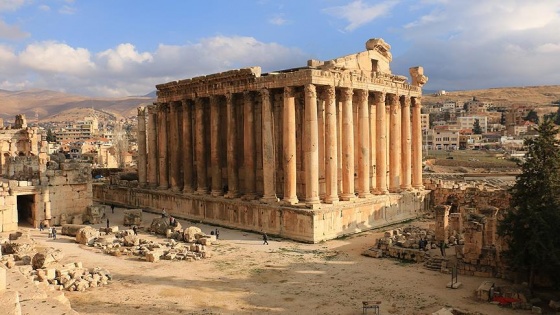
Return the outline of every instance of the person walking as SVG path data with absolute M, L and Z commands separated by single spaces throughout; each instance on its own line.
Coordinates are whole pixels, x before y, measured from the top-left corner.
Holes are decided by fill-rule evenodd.
M 445 249 L 446 245 L 444 241 L 442 240 L 440 244 L 440 250 L 442 257 L 445 257 L 446 256 Z
M 43 221 L 41 221 L 39 227 L 39 231 L 43 231 L 44 229 L 44 225 Z
M 114 213 L 115 205 L 113 204 L 112 203 L 111 208 L 112 213 Z
M 263 245 L 269 245 L 268 242 L 268 237 L 265 231 L 263 234 Z
M 216 240 L 220 239 L 219 238 L 219 231 L 216 227 L 215 232 Z
M 57 240 L 56 239 L 57 232 L 55 227 L 52 227 L 52 236 L 53 240 Z
M 137 235 L 137 227 L 135 224 L 132 228 L 134 235 Z

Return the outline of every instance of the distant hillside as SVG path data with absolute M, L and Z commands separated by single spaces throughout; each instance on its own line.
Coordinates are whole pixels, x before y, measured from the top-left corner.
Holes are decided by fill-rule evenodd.
M 481 101 L 490 101 L 497 105 L 503 105 L 507 106 L 516 104 L 537 105 L 549 105 L 560 100 L 560 85 L 542 86 L 516 87 L 495 88 L 479 90 L 451 91 L 444 95 L 436 96 L 432 93 L 428 93 L 424 92 L 422 99 L 422 103 L 432 103 L 448 101 L 455 101 L 464 102 L 470 100 L 474 97 Z
M 94 98 L 46 90 L 36 90 L 12 91 L 0 90 L 0 118 L 11 121 L 15 115 L 23 113 L 27 116 L 28 120 L 35 119 L 36 113 L 41 121 L 63 121 L 72 120 L 81 115 L 80 110 L 90 115 L 93 109 L 97 112 L 98 116 L 102 112 L 117 119 L 136 115 L 136 108 L 139 106 L 152 104 L 156 99 L 148 96 L 140 96 L 120 98 Z

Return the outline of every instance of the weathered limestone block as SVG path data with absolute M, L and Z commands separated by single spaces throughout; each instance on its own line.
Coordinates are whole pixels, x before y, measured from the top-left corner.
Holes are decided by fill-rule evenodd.
M 55 262 L 59 261 L 63 258 L 63 254 L 60 250 L 50 249 L 43 253 L 37 253 L 33 256 L 31 264 L 34 270 L 44 268 Z
M 171 228 L 169 224 L 169 220 L 165 217 L 161 218 L 154 218 L 149 229 L 153 232 L 160 235 L 166 235 L 166 231 Z
M 159 261 L 163 253 L 160 251 L 151 251 L 146 254 L 146 260 L 149 262 L 155 262 Z
M 21 307 L 19 297 L 19 292 L 17 291 L 6 291 L 0 294 L 0 305 L 2 305 L 2 314 L 11 315 L 21 315 Z
M 201 231 L 201 229 L 197 227 L 192 226 L 187 228 L 183 231 L 183 238 L 185 242 L 194 242 L 198 239 L 207 235 Z
M 7 281 L 6 270 L 4 267 L 0 266 L 0 293 L 6 290 Z
M 140 239 L 135 235 L 127 235 L 123 237 L 123 245 L 126 246 L 138 246 L 140 243 Z
M 100 235 L 98 230 L 88 226 L 85 227 L 79 230 L 76 236 L 76 242 L 80 244 L 89 245 L 93 244 L 96 238 Z
M 126 209 L 128 210 L 124 210 L 124 219 L 123 223 L 125 226 L 136 225 L 141 225 L 142 221 L 142 209 Z
M 88 226 L 84 225 L 66 224 L 65 223 L 62 227 L 61 234 L 64 235 L 71 236 L 75 236 L 77 235 L 79 230 Z

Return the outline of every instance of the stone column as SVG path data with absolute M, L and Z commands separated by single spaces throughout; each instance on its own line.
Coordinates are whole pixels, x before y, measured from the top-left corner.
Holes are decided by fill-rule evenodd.
M 147 179 L 149 187 L 153 188 L 157 187 L 158 179 L 157 169 L 158 167 L 157 142 L 157 112 L 155 106 L 151 105 L 147 107 L 148 115 L 148 120 L 147 135 L 148 141 L 147 145 L 148 155 L 148 163 L 147 161 L 148 173 Z
M 295 106 L 294 87 L 284 87 L 283 110 L 283 145 L 284 147 L 283 151 L 284 159 L 284 195 L 283 202 L 292 205 L 298 203 L 296 192 L 296 179 L 297 175 L 296 160 L 296 134 L 295 111 Z
M 386 119 L 385 98 L 386 94 L 383 92 L 375 92 L 376 114 L 376 131 L 377 135 L 376 150 L 376 163 L 377 189 L 376 193 L 381 194 L 385 194 L 388 192 L 387 187 L 387 158 L 386 154 L 387 150 Z
M 139 183 L 140 187 L 145 187 L 147 182 L 147 146 L 146 123 L 146 113 L 147 109 L 144 107 L 138 107 L 138 130 L 137 134 L 138 140 L 138 156 L 137 160 L 138 174 Z
M 160 103 L 158 106 L 158 158 L 159 166 L 158 164 L 159 175 L 159 189 L 169 189 L 168 158 L 168 129 L 168 115 L 169 105 L 165 103 Z
M 225 197 L 228 198 L 238 198 L 238 184 L 239 182 L 238 175 L 237 146 L 236 147 L 237 135 L 237 122 L 236 109 L 233 100 L 233 93 L 227 93 L 226 96 L 227 118 L 227 167 L 228 191 Z
M 401 153 L 401 128 L 400 121 L 401 117 L 399 100 L 397 95 L 393 94 L 389 94 L 390 116 L 390 136 L 389 147 L 390 145 L 389 156 L 390 161 L 389 164 L 389 192 L 398 192 L 400 191 Z
M 358 181 L 359 185 L 358 192 L 360 198 L 364 198 L 370 195 L 370 159 L 369 155 L 370 141 L 370 120 L 369 115 L 368 92 L 367 90 L 357 90 L 358 112 L 358 142 L 359 146 L 358 167 Z
M 422 141 L 421 118 L 421 99 L 415 96 L 412 100 L 412 167 L 412 184 L 413 188 L 418 189 L 423 189 L 422 176 Z
M 377 132 L 376 127 L 376 107 L 375 94 L 367 97 L 369 106 L 369 129 L 370 133 L 369 137 L 370 143 L 369 149 L 370 148 L 369 156 L 370 162 L 370 193 L 376 193 L 377 189 L 377 185 L 376 170 L 377 172 L 376 161 L 377 156 L 376 153 L 377 138 L 376 136 Z
M 405 96 L 401 96 L 400 100 L 402 107 L 402 116 L 401 120 L 402 126 L 402 168 L 401 185 L 401 189 L 406 190 L 411 190 L 411 132 L 410 105 L 410 97 Z
M 210 159 L 211 169 L 211 196 L 220 196 L 223 194 L 222 181 L 222 171 L 220 163 L 221 150 L 220 143 L 220 115 L 219 96 L 210 96 L 210 151 L 211 155 Z
M 337 179 L 338 171 L 337 161 L 338 157 L 337 146 L 337 130 L 336 107 L 336 101 L 335 86 L 327 86 L 324 92 L 325 94 L 325 162 L 325 178 L 326 182 L 325 187 L 326 188 L 324 201 L 327 203 L 335 203 L 339 201 Z
M 182 141 L 183 169 L 183 193 L 193 193 L 193 167 L 194 163 L 193 158 L 193 142 L 192 119 L 193 121 L 192 105 L 191 101 L 183 100 L 182 103 L 183 110 L 182 111 L 182 117 L 183 121 L 182 126 L 182 133 L 183 131 Z
M 313 205 L 320 203 L 319 194 L 319 165 L 318 120 L 316 87 L 312 84 L 307 84 L 305 87 L 305 131 L 304 135 L 305 169 L 305 201 L 308 207 L 313 207 Z
M 247 91 L 243 93 L 243 107 L 244 113 L 243 117 L 244 149 L 245 193 L 243 197 L 244 200 L 252 200 L 256 198 L 256 148 L 255 129 L 254 106 L 251 92 Z
M 354 139 L 352 103 L 353 91 L 351 88 L 345 88 L 341 90 L 342 98 L 342 135 L 341 139 L 342 145 L 341 149 L 342 157 L 342 194 L 339 199 L 347 201 L 355 198 L 354 179 Z
M 318 106 L 318 136 L 319 134 L 318 143 L 318 157 L 319 187 L 319 196 L 320 200 L 323 200 L 325 196 L 325 101 L 320 93 L 318 95 L 319 99 Z
M 263 181 L 263 196 L 260 200 L 266 203 L 278 202 L 278 199 L 276 193 L 276 181 L 275 174 L 276 170 L 275 155 L 275 146 L 273 134 L 274 134 L 273 115 L 273 109 L 271 105 L 270 94 L 269 89 L 262 89 L 260 93 L 262 104 L 262 139 Z
M 42 194 L 44 205 L 44 211 L 45 215 L 44 219 L 47 220 L 51 220 L 52 218 L 51 206 L 50 195 L 50 191 L 49 186 L 43 186 L 42 189 Z M 50 225 L 51 224 L 53 223 L 49 221 Z
M 180 183 L 180 163 L 181 163 L 179 154 L 180 150 L 179 131 L 179 110 L 180 102 L 170 102 L 170 110 L 168 123 L 169 123 L 168 147 L 169 157 L 169 178 L 171 190 L 177 192 L 181 190 Z
M 195 98 L 195 109 L 196 113 L 195 122 L 195 151 L 196 157 L 197 179 L 197 193 L 202 194 L 206 194 L 208 189 L 207 182 L 207 169 L 205 151 L 205 138 L 204 115 L 204 100 L 201 98 Z

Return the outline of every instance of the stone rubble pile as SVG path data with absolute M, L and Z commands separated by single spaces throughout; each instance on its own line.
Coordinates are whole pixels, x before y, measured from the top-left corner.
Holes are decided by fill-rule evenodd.
M 47 283 L 55 290 L 78 291 L 82 292 L 90 288 L 100 287 L 108 284 L 112 279 L 111 275 L 107 270 L 98 267 L 94 268 L 84 268 L 81 262 L 77 262 L 75 263 L 69 263 L 56 268 L 49 268 L 33 269 L 32 266 L 24 266 L 20 267 L 20 272 L 26 276 L 35 283 L 38 284 L 42 282 Z
M 150 262 L 156 262 L 160 260 L 181 260 L 192 261 L 210 257 L 208 246 L 217 240 L 214 235 L 207 235 L 201 231 L 201 229 L 193 226 L 183 229 L 178 222 L 175 226 L 170 226 L 168 218 L 155 218 L 150 228 L 153 233 L 166 235 L 167 240 L 162 242 L 158 242 L 141 238 L 137 235 L 131 229 L 111 232 L 104 235 L 100 235 L 99 231 L 88 226 L 84 226 L 75 233 L 76 241 L 81 244 L 92 246 L 101 250 L 106 254 L 114 256 L 135 256 Z
M 426 260 L 430 256 L 428 252 L 424 250 L 420 250 L 420 241 L 422 240 L 426 241 L 425 249 L 436 248 L 434 230 L 426 229 L 411 225 L 404 228 L 399 228 L 386 231 L 383 237 L 377 240 L 376 246 L 365 251 L 363 255 L 377 258 L 386 257 L 396 258 L 409 261 L 422 262 Z
M 89 288 L 99 287 L 108 284 L 112 277 L 110 273 L 105 269 L 97 268 L 88 269 L 83 267 L 81 262 L 69 263 L 61 266 L 59 263 L 63 257 L 63 253 L 59 250 L 51 248 L 37 248 L 32 240 L 25 242 L 16 242 L 0 240 L 0 263 L 9 269 L 18 266 L 21 273 L 36 284 L 44 283 L 54 290 L 79 291 L 84 291 Z

